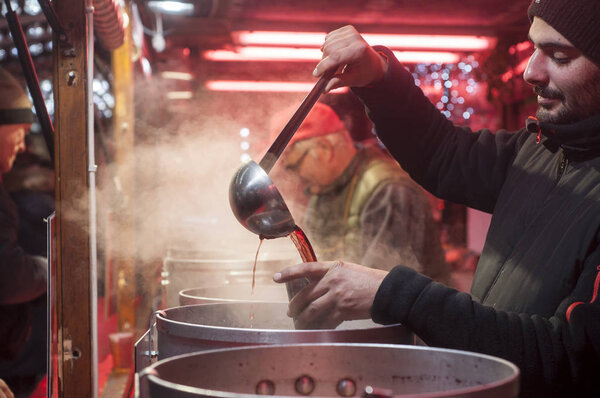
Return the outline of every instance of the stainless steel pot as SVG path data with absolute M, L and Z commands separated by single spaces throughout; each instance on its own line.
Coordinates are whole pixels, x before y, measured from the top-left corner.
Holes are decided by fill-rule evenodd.
M 186 289 L 179 292 L 179 304 L 183 306 L 187 305 L 217 303 L 218 302 L 277 302 L 284 303 L 288 302 L 288 298 L 285 286 L 273 283 L 269 284 L 264 284 L 256 285 L 253 293 L 250 284 L 231 284 L 220 287 L 211 287 Z
M 194 305 L 171 308 L 157 313 L 155 325 L 136 343 L 136 372 L 150 365 L 154 359 L 163 359 L 178 355 L 218 348 L 254 345 L 296 344 L 303 343 L 333 343 L 344 342 L 369 343 L 412 344 L 414 340 L 413 334 L 400 324 L 383 326 L 375 324 L 371 321 L 355 321 L 342 323 L 336 330 L 295 330 L 292 319 L 287 316 L 287 303 L 277 303 L 257 302 L 255 303 L 222 303 Z
M 146 369 L 138 376 L 137 393 L 141 398 L 240 397 L 257 397 L 257 393 L 279 396 L 300 396 L 307 395 L 325 397 L 355 396 L 372 397 L 402 396 L 435 397 L 460 397 L 513 398 L 519 395 L 519 369 L 510 362 L 497 358 L 471 352 L 423 347 L 376 344 L 312 344 L 235 348 L 184 355 L 161 361 Z
M 245 285 L 250 291 L 253 275 L 254 255 L 241 255 L 224 258 L 224 253 L 204 253 L 208 257 L 200 258 L 174 258 L 168 257 L 163 260 L 163 267 L 161 275 L 161 284 L 163 288 L 163 308 L 170 308 L 179 305 L 179 292 L 186 289 L 205 287 L 219 287 L 231 284 Z M 273 274 L 287 266 L 300 262 L 298 257 L 270 257 L 265 253 L 265 258 L 258 261 L 255 276 L 256 283 L 266 284 L 272 281 Z M 200 255 L 196 251 L 193 255 Z

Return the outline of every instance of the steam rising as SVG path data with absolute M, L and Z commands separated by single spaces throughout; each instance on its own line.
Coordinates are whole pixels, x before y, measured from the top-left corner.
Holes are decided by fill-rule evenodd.
M 122 220 L 132 219 L 135 225 L 133 229 L 137 247 L 136 258 L 143 262 L 163 258 L 169 248 L 183 249 L 193 251 L 235 251 L 241 254 L 237 256 L 243 258 L 245 252 L 249 259 L 253 258 L 259 238 L 242 227 L 235 218 L 229 205 L 228 192 L 231 179 L 237 169 L 241 164 L 239 138 L 221 133 L 234 130 L 231 126 L 215 125 L 211 131 L 193 135 L 194 123 L 190 121 L 181 126 L 181 130 L 187 133 L 163 139 L 159 145 L 136 146 L 131 156 L 116 164 L 110 165 L 107 174 L 115 179 L 122 175 L 131 173 L 135 174 L 135 185 L 118 190 L 118 184 L 105 184 L 98 190 L 98 203 L 110 204 L 113 220 L 118 223 Z M 116 254 L 126 254 L 129 248 L 118 245 L 122 241 L 108 236 Z M 269 246 L 278 247 L 279 242 Z M 286 241 L 284 247 L 290 245 Z

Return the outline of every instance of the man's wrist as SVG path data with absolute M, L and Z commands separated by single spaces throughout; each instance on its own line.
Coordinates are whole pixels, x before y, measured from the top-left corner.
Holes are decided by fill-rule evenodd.
M 380 71 L 374 79 L 368 84 L 363 87 L 367 88 L 371 88 L 377 83 L 384 79 L 387 73 L 389 66 L 388 57 L 385 53 L 381 51 L 375 50 L 378 60 L 380 63 Z

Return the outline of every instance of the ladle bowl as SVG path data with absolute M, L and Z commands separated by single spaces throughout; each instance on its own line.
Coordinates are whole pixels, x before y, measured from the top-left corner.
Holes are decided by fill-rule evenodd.
M 263 238 L 270 239 L 284 237 L 294 231 L 296 225 L 290 212 L 281 194 L 267 173 L 255 162 L 250 160 L 239 168 L 234 175 L 230 184 L 229 197 L 231 208 L 238 221 L 247 229 Z
M 295 223 L 280 193 L 268 175 L 271 169 L 323 91 L 327 83 L 336 71 L 331 70 L 322 75 L 262 158 L 259 164 L 250 161 L 242 165 L 235 173 L 232 180 L 229 193 L 230 205 L 235 216 L 244 227 L 263 238 L 269 239 L 287 236 L 295 230 Z

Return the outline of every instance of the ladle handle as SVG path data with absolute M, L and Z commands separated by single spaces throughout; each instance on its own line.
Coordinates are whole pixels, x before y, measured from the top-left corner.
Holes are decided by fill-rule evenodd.
M 331 70 L 324 73 L 303 101 L 297 110 L 279 134 L 259 163 L 260 167 L 268 174 L 275 163 L 278 159 L 297 130 L 322 93 L 329 80 L 333 77 L 335 70 Z

